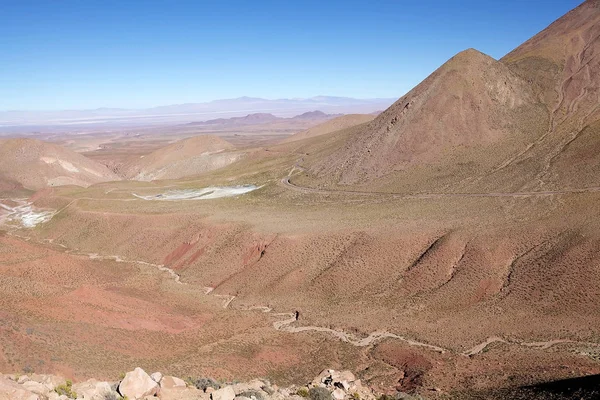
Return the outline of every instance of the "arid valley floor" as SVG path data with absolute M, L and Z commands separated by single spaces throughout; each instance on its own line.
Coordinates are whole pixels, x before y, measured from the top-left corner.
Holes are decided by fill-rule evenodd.
M 417 392 L 428 398 L 445 398 L 600 374 L 600 56 L 600 2 L 589 0 L 498 61 L 473 49 L 461 52 L 382 113 L 337 116 L 318 112 L 296 120 L 263 115 L 174 128 L 147 128 L 141 136 L 103 133 L 0 140 L 0 372 L 54 373 L 78 380 L 90 378 L 113 379 L 137 366 L 178 376 L 205 376 L 232 381 L 263 377 L 279 384 L 306 383 L 324 369 L 350 370 L 380 393 Z

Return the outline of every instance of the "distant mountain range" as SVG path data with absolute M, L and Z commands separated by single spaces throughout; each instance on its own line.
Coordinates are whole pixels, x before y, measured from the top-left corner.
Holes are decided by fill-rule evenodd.
M 386 108 L 393 103 L 395 99 L 378 98 L 372 99 L 359 99 L 343 97 L 325 96 L 318 96 L 304 99 L 278 99 L 274 100 L 250 97 L 243 97 L 232 99 L 224 99 L 201 103 L 191 103 L 162 106 L 144 109 L 99 108 L 92 110 L 25 111 L 0 111 L 0 128 L 6 131 L 15 128 L 26 129 L 37 126 L 59 126 L 66 130 L 68 126 L 75 129 L 128 126 L 139 126 L 163 124 L 183 123 L 220 118 L 227 118 L 244 116 L 250 114 L 271 114 L 275 117 L 290 117 L 317 109 L 324 113 L 335 114 L 360 113 L 368 113 Z
M 311 111 L 303 113 L 302 114 L 287 118 L 283 117 L 278 117 L 270 113 L 253 113 L 242 117 L 222 118 L 208 120 L 188 123 L 188 125 L 251 125 L 262 124 L 281 121 L 313 121 L 326 120 L 341 116 L 342 114 L 328 114 L 318 110 L 316 111 Z

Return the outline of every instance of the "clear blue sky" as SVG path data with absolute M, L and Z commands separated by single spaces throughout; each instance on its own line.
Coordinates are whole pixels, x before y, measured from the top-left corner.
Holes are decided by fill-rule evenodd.
M 2 0 L 0 4 L 0 110 L 71 109 L 106 107 L 135 108 L 245 96 L 272 98 L 305 97 L 322 94 L 355 97 L 399 97 L 457 52 L 473 46 L 497 59 L 578 4 L 581 0 L 365 0 L 361 1 L 215 0 L 173 1 L 87 0 Z

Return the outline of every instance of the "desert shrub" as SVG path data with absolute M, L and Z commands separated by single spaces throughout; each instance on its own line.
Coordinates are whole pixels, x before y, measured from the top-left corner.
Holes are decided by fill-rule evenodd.
M 77 398 L 77 394 L 73 391 L 72 386 L 72 382 L 71 380 L 67 380 L 65 384 L 62 384 L 56 387 L 54 390 L 58 395 L 63 395 L 67 397 L 72 399 L 76 399 Z
M 311 400 L 332 400 L 332 397 L 330 392 L 326 388 L 320 387 L 314 387 L 309 390 L 309 396 Z
M 248 390 L 239 394 L 238 396 L 250 398 L 254 397 L 255 398 L 258 400 L 264 400 L 264 396 L 263 395 L 260 391 L 254 390 Z
M 397 395 L 388 395 L 384 394 L 379 397 L 378 400 L 423 400 L 422 396 L 416 395 L 411 395 L 403 392 L 399 392 L 395 394 Z
M 350 397 L 351 397 L 351 400 L 359 400 L 361 399 L 359 393 L 355 392 L 353 393 L 352 393 Z
M 191 385 L 197 387 L 195 388 L 200 389 L 204 391 L 209 387 L 211 387 L 215 389 L 220 389 L 220 385 L 217 382 L 210 378 L 193 378 L 189 377 L 186 381 Z
M 309 397 L 309 392 L 308 388 L 304 387 L 302 387 L 298 389 L 296 393 L 297 395 L 305 398 Z

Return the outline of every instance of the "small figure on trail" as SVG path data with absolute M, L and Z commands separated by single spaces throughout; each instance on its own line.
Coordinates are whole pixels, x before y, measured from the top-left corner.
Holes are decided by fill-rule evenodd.
M 299 319 L 300 313 L 299 311 L 295 311 L 295 320 L 298 321 Z

